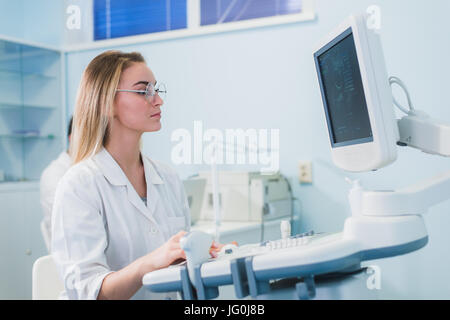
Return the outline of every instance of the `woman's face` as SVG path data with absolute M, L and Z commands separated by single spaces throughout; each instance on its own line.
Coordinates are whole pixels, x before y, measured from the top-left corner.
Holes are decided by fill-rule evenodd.
M 114 118 L 124 127 L 140 132 L 148 132 L 160 130 L 161 126 L 160 120 L 161 116 L 161 112 L 160 108 L 163 104 L 163 100 L 156 94 L 149 100 L 144 94 L 133 92 L 116 92 L 114 111 Z M 155 78 L 152 72 L 145 63 L 131 63 L 133 64 L 122 72 L 119 84 L 117 89 L 138 90 L 145 90 L 148 83 L 156 84 Z

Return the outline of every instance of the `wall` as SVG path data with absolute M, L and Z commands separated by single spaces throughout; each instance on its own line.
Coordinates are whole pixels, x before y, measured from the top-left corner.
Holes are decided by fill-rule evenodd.
M 61 45 L 64 29 L 63 30 L 64 16 L 61 14 L 64 13 L 64 2 L 59 0 L 22 0 L 24 4 L 24 39 L 25 39 L 57 46 Z M 46 32 L 48 30 L 51 32 Z
M 23 0 L 12 1 L 4 0 L 0 0 L 0 17 L 1 15 L 0 24 L 0 35 L 6 35 L 12 37 L 23 37 L 23 22 L 24 18 L 23 9 Z
M 63 40 L 64 6 L 64 2 L 59 0 L 13 0 L 0 0 L 0 35 L 18 38 L 27 41 L 37 42 L 49 45 L 56 46 L 61 45 Z
M 202 120 L 205 128 L 280 129 L 280 169 L 293 181 L 295 195 L 302 201 L 296 208 L 300 221 L 300 231 L 310 230 L 333 232 L 342 230 L 344 219 L 350 215 L 346 199 L 348 186 L 343 177 L 359 178 L 365 187 L 393 189 L 403 187 L 450 169 L 449 159 L 427 155 L 412 149 L 400 149 L 398 161 L 381 171 L 362 174 L 347 174 L 335 168 L 330 158 L 328 137 L 311 52 L 318 41 L 352 12 L 364 11 L 370 4 L 380 5 L 382 14 L 381 33 L 389 74 L 399 76 L 407 83 L 416 107 L 428 112 L 435 118 L 450 119 L 447 96 L 450 68 L 450 44 L 448 15 L 450 4 L 447 0 L 424 1 L 352 0 L 317 0 L 317 21 L 219 34 L 125 46 L 116 49 L 142 52 L 159 80 L 167 83 L 169 92 L 163 110 L 162 119 L 163 129 L 157 133 L 147 133 L 144 137 L 144 152 L 150 156 L 169 163 L 172 145 L 170 135 L 176 128 L 186 128 L 192 131 L 194 120 Z M 450 235 L 447 231 L 450 225 L 450 200 L 430 209 L 425 219 L 430 238 L 428 245 L 422 250 L 400 257 L 368 262 L 382 267 L 382 298 L 405 298 L 450 299 L 450 276 L 447 271 L 450 267 L 450 256 L 446 247 L 450 240 Z M 72 113 L 76 92 L 82 71 L 93 57 L 106 49 L 69 53 L 67 57 L 68 114 Z M 298 160 L 313 160 L 313 185 L 301 186 L 297 183 Z M 175 168 L 183 178 L 206 167 L 179 165 Z

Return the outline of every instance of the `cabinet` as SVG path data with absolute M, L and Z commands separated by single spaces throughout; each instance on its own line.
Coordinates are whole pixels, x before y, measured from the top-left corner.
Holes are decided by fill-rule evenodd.
M 64 116 L 63 53 L 57 50 L 31 45 L 13 41 L 0 39 L 0 182 L 38 180 L 42 171 L 52 159 L 56 158 L 66 145 L 64 135 L 65 129 L 62 124 Z
M 39 179 L 43 169 L 67 147 L 66 137 L 65 116 L 64 53 L 56 49 L 23 42 L 19 40 L 0 38 L 0 299 L 31 299 L 32 267 L 37 258 L 48 254 L 40 229 L 40 223 L 43 218 L 39 195 Z
M 40 257 L 48 254 L 43 238 L 40 232 L 40 222 L 42 219 L 42 213 L 39 201 L 39 182 L 23 182 L 21 183 L 5 183 L 0 185 L 0 296 L 0 300 L 7 299 L 31 299 L 32 269 L 33 263 Z

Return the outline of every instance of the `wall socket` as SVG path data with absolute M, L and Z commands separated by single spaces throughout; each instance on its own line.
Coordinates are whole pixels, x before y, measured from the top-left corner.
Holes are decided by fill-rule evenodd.
M 299 182 L 302 183 L 312 183 L 312 162 L 310 161 L 300 161 L 299 164 Z

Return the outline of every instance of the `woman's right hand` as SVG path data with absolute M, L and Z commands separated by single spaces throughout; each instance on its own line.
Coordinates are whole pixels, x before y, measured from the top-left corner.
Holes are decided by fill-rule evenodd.
M 185 231 L 181 231 L 173 236 L 165 243 L 160 247 L 135 261 L 122 269 L 108 274 L 104 279 L 97 298 L 100 299 L 130 299 L 142 286 L 142 279 L 146 273 L 154 271 L 168 266 L 177 260 L 186 259 L 185 253 L 180 246 L 180 240 L 186 233 Z
M 167 267 L 177 260 L 182 259 L 187 259 L 184 252 L 180 245 L 180 239 L 188 232 L 184 231 L 180 231 L 169 239 L 169 240 L 157 249 L 142 257 L 142 261 L 143 265 L 142 272 L 143 275 L 149 272 Z

